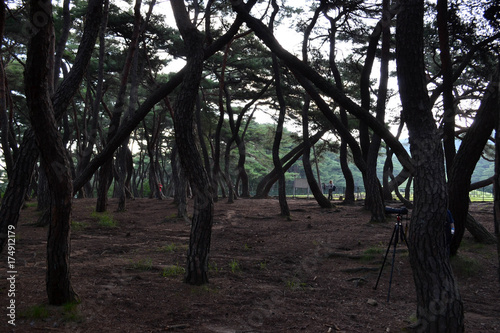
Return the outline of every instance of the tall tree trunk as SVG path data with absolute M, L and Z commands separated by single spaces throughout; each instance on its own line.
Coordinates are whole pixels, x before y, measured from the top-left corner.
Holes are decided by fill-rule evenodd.
M 236 200 L 236 195 L 235 191 L 230 172 L 230 161 L 231 147 L 232 143 L 228 142 L 226 146 L 224 157 L 224 163 L 225 161 L 224 168 L 225 178 L 228 189 L 228 198 L 227 203 L 234 203 L 235 198 Z
M 89 163 L 80 176 L 74 180 L 74 190 L 78 191 L 95 173 L 105 162 L 112 158 L 113 153 L 139 124 L 154 106 L 156 104 L 161 101 L 178 86 L 182 83 L 184 77 L 187 71 L 187 67 L 184 67 L 166 83 L 161 85 L 153 92 L 149 96 L 139 107 L 128 122 L 125 122 L 121 125 L 116 134 L 103 148 L 101 152 Z M 235 36 L 243 21 L 239 16 L 227 31 L 226 33 L 205 48 L 204 53 L 204 59 L 207 59 L 218 51 Z M 247 2 L 246 8 L 249 9 L 255 4 L 256 0 L 251 0 Z
M 111 120 L 107 137 L 106 145 L 117 133 L 125 106 L 125 102 L 128 80 L 131 70 L 135 53 L 138 47 L 141 24 L 141 16 L 140 11 L 142 0 L 136 0 L 134 8 L 134 27 L 132 36 L 124 66 L 122 70 L 119 90 L 116 103 L 115 103 Z M 98 195 L 96 206 L 96 212 L 103 212 L 107 210 L 108 199 L 107 194 L 112 182 L 113 172 L 113 159 L 108 159 L 101 167 L 99 174 L 99 185 L 97 193 Z M 126 141 L 123 139 L 122 143 Z
M 174 202 L 177 206 L 177 217 L 187 219 L 188 221 L 187 206 L 186 177 L 181 165 L 178 153 L 177 145 L 176 147 L 175 143 L 171 154 L 172 176 L 172 180 L 174 191 Z
M 213 220 L 213 196 L 209 178 L 207 172 L 204 168 L 201 156 L 197 148 L 196 139 L 193 133 L 194 117 L 194 109 L 202 74 L 204 56 L 203 47 L 204 37 L 190 21 L 183 0 L 170 0 L 176 21 L 188 51 L 187 64 L 187 70 L 180 90 L 177 96 L 174 109 L 175 113 L 174 123 L 176 143 L 178 147 L 181 162 L 192 187 L 194 198 L 194 209 L 191 228 L 185 280 L 188 284 L 199 285 L 208 283 L 208 258 L 210 249 L 211 235 Z
M 443 106 L 444 110 L 443 119 L 443 140 L 447 172 L 449 176 L 456 152 L 455 143 L 455 116 L 453 92 L 453 73 L 449 45 L 448 22 L 448 0 L 437 0 L 437 23 L 439 39 L 440 49 L 441 71 L 443 79 L 442 90 L 443 88 Z
M 344 203 L 351 204 L 355 202 L 355 189 L 354 178 L 348 164 L 348 145 L 346 137 L 341 136 L 341 141 L 339 153 L 339 160 L 341 168 L 346 184 L 344 194 Z M 344 88 L 341 76 L 335 61 L 336 47 L 336 41 L 337 21 L 324 12 L 325 17 L 330 21 L 329 38 L 330 42 L 329 49 L 329 61 L 330 69 L 335 80 L 335 85 L 340 91 L 344 91 Z M 349 123 L 347 113 L 344 107 L 340 107 L 340 119 L 341 123 L 348 133 L 349 130 Z
M 106 49 L 105 41 L 106 29 L 108 20 L 109 6 L 109 0 L 104 1 L 103 17 L 99 32 L 99 58 L 97 78 L 97 83 L 94 100 L 91 104 L 91 118 L 89 128 L 89 135 L 87 147 L 83 147 L 83 153 L 77 168 L 77 176 L 81 175 L 81 174 L 90 161 L 97 140 L 98 126 L 99 111 L 103 94 L 104 68 Z M 86 182 L 83 192 L 85 197 L 93 197 L 91 190 L 90 182 Z
M 409 238 L 409 250 L 417 297 L 417 322 L 416 327 L 419 332 L 464 332 L 464 320 L 463 305 L 451 267 L 445 237 L 445 226 L 447 203 L 447 194 L 445 181 L 444 158 L 439 134 L 431 111 L 424 70 L 423 39 L 424 0 L 403 0 L 397 17 L 396 46 L 397 71 L 403 112 L 403 119 L 408 126 L 411 155 L 415 162 L 415 197 L 415 205 L 411 218 Z
M 363 72 L 361 85 L 362 105 L 366 110 L 370 109 L 369 79 L 372 68 L 378 42 L 382 35 L 382 39 L 379 89 L 378 91 L 376 111 L 376 118 L 383 125 L 385 118 L 385 104 L 387 97 L 388 67 L 390 52 L 390 26 L 391 16 L 389 10 L 389 0 L 384 0 L 382 4 L 382 18 L 375 28 L 370 39 L 367 58 Z M 365 207 L 371 211 L 372 215 L 371 220 L 377 222 L 381 222 L 385 221 L 385 207 L 380 182 L 376 173 L 378 155 L 381 142 L 380 136 L 376 133 L 373 133 L 371 143 L 366 142 L 368 150 L 364 151 L 364 143 L 368 136 L 368 131 L 364 127 L 361 132 L 366 134 L 360 136 L 361 144 L 367 165 L 365 188 L 366 192 Z
M 9 121 L 7 113 L 7 98 L 6 79 L 3 61 L 3 57 L 0 57 L 0 142 L 6 167 L 8 178 L 13 172 L 14 164 L 14 160 L 12 155 L 10 146 L 9 141 L 9 134 L 10 130 Z M 5 1 L 3 0 L 0 3 L 0 41 L 3 41 L 4 31 L 5 27 L 6 13 L 6 8 Z
M 24 202 L 25 197 L 31 182 L 32 174 L 39 156 L 33 131 L 30 129 L 25 132 L 22 144 L 20 146 L 14 169 L 14 173 L 9 180 L 9 183 L 0 208 L 0 250 L 4 247 L 9 226 L 16 227 L 19 219 L 19 213 Z M 57 88 L 52 100 L 56 120 L 60 120 L 64 114 L 72 98 L 79 87 L 85 71 L 90 60 L 95 42 L 98 33 L 101 20 L 102 10 L 102 0 L 89 0 L 85 23 L 84 31 L 72 69 Z
M 304 148 L 302 158 L 302 162 L 308 183 L 310 189 L 314 197 L 318 203 L 322 208 L 331 208 L 332 205 L 329 199 L 325 197 L 315 177 L 311 166 L 310 159 L 311 143 L 309 137 L 309 126 L 308 115 L 310 104 L 310 97 L 305 95 L 304 99 L 304 103 L 302 111 L 302 118 L 303 134 Z
M 497 85 L 498 85 L 500 67 L 500 63 L 492 80 L 489 84 L 473 123 L 469 128 L 454 159 L 450 169 L 448 185 L 449 201 L 449 208 L 455 220 L 455 234 L 451 241 L 450 252 L 454 256 L 457 252 L 465 231 L 469 205 L 469 193 L 471 177 L 476 165 L 489 138 L 495 125 L 495 118 L 498 112 L 499 94 Z M 476 229 L 471 229 L 472 232 Z
M 70 4 L 70 0 L 63 0 L 63 22 L 61 30 L 61 34 L 59 39 L 56 45 L 54 63 L 54 77 L 53 79 L 54 87 L 56 87 L 59 79 L 60 68 L 61 66 L 63 55 L 69 35 L 71 25 Z
M 304 147 L 302 159 L 302 162 L 306 177 L 309 187 L 315 199 L 322 208 L 331 208 L 332 206 L 330 199 L 325 197 L 315 177 L 311 166 L 310 159 L 311 144 L 309 138 L 309 113 L 311 98 L 307 93 L 304 97 L 304 103 L 302 107 L 302 130 L 304 143 Z M 308 47 L 310 33 L 314 27 L 321 12 L 324 6 L 320 5 L 316 10 L 311 22 L 305 30 L 302 45 L 302 56 L 304 62 L 308 63 Z
M 50 95 L 50 88 L 53 77 L 52 59 L 54 52 L 51 41 L 54 37 L 51 2 L 49 1 L 44 4 L 36 0 L 31 0 L 30 5 L 30 18 L 33 23 L 36 16 L 43 12 L 47 18 L 47 23 L 42 27 L 32 37 L 28 48 L 25 81 L 27 102 L 32 126 L 48 180 L 51 196 L 51 204 L 50 221 L 47 245 L 47 267 L 46 284 L 49 303 L 55 305 L 59 305 L 77 300 L 77 296 L 71 285 L 69 260 L 70 246 L 70 227 L 72 195 L 72 180 L 69 163 L 66 157 L 65 148 L 57 128 L 57 124 Z
M 272 53 L 272 64 L 275 86 L 279 109 L 279 113 L 272 150 L 273 161 L 274 167 L 277 172 L 279 178 L 278 181 L 278 193 L 280 208 L 280 213 L 282 216 L 289 217 L 290 213 L 286 197 L 285 171 L 283 169 L 279 156 L 279 150 L 283 132 L 286 109 L 286 105 L 283 94 L 281 84 L 280 64 L 276 55 Z M 279 10 L 276 0 L 272 0 L 273 12 L 270 19 L 270 30 L 273 31 L 274 19 Z

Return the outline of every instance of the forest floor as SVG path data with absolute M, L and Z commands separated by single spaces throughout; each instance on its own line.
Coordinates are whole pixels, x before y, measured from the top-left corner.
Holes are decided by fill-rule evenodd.
M 393 251 L 391 247 L 376 290 L 374 289 L 394 228 L 395 216 L 391 216 L 388 223 L 377 224 L 369 223 L 370 214 L 363 209 L 361 201 L 349 207 L 338 202 L 334 209 L 321 209 L 313 199 L 290 199 L 291 221 L 279 217 L 279 201 L 273 198 L 268 200 L 240 199 L 229 205 L 223 198 L 216 202 L 210 260 L 209 285 L 193 286 L 182 283 L 190 226 L 182 219 L 175 218 L 176 209 L 171 200 L 138 199 L 128 202 L 126 212 L 115 212 L 117 202 L 110 199 L 109 220 L 94 213 L 95 199 L 75 199 L 71 243 L 71 280 L 82 303 L 56 307 L 48 306 L 45 285 L 45 261 L 47 229 L 33 226 L 39 215 L 32 202 L 22 211 L 20 223 L 16 229 L 15 260 L 15 297 L 7 297 L 9 288 L 6 250 L 0 257 L 0 295 L 1 317 L 0 332 L 292 332 L 401 332 L 415 321 L 416 295 L 406 244 L 399 241 L 393 265 Z M 466 332 L 496 332 L 500 330 L 498 307 L 500 303 L 500 288 L 497 274 L 498 262 L 495 245 L 477 245 L 467 231 L 462 247 L 452 262 L 464 305 Z M 493 233 L 492 203 L 473 203 L 471 209 L 474 217 Z M 8 324 L 8 301 L 15 299 L 15 327 Z

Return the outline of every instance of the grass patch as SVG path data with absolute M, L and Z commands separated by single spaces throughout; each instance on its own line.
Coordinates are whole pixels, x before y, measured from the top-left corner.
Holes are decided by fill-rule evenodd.
M 306 283 L 300 281 L 298 278 L 294 277 L 295 278 L 285 280 L 285 284 L 286 288 L 287 288 L 294 291 L 305 289 L 304 288 L 308 286 L 307 285 Z
M 361 261 L 365 261 L 365 262 L 374 260 L 377 257 L 384 253 L 384 249 L 379 247 L 373 247 L 366 250 L 365 250 L 361 256 Z
M 49 317 L 49 312 L 46 306 L 44 305 L 33 305 L 20 313 L 19 315 L 21 318 L 32 319 L 45 319 Z
M 108 212 L 103 212 L 99 213 L 95 211 L 91 213 L 91 217 L 97 220 L 99 226 L 112 228 L 117 227 L 117 222 L 113 219 L 112 215 L 111 217 Z
M 177 277 L 180 275 L 184 275 L 185 273 L 185 268 L 176 264 L 177 265 L 172 265 L 165 268 L 163 270 L 161 274 L 163 275 L 161 276 L 168 278 Z
M 63 304 L 62 309 L 62 313 L 64 321 L 71 322 L 79 322 L 83 321 L 83 318 L 79 311 L 78 307 L 79 303 L 77 302 L 69 302 L 71 303 L 67 303 Z
M 454 272 L 458 277 L 468 278 L 472 277 L 477 276 L 481 273 L 482 269 L 481 264 L 476 260 L 472 258 L 461 255 L 456 255 L 458 256 L 451 257 L 450 260 Z
M 133 269 L 143 271 L 148 271 L 152 269 L 152 259 L 141 259 L 137 261 L 133 261 L 132 264 Z
M 241 267 L 238 261 L 234 259 L 233 258 L 229 264 L 230 269 L 232 273 L 237 273 L 241 271 Z
M 38 203 L 36 202 L 25 202 L 24 204 L 24 208 L 28 208 L 37 207 L 38 205 Z
M 71 221 L 71 230 L 74 231 L 81 231 L 87 228 L 88 226 L 88 224 L 84 222 Z
M 173 253 L 179 251 L 183 251 L 187 250 L 188 246 L 186 245 L 181 245 L 173 243 L 168 243 L 168 244 L 159 248 L 159 251 L 169 253 Z
M 209 262 L 208 267 L 210 272 L 219 273 L 222 271 L 222 268 L 219 268 L 216 262 Z

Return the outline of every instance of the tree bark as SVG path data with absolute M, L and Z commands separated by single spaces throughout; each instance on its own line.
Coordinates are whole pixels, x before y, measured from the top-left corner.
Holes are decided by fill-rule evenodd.
M 24 200 L 30 184 L 34 168 L 39 156 L 34 135 L 30 128 L 25 133 L 22 144 L 20 146 L 17 159 L 15 163 L 14 172 L 9 181 L 9 183 L 0 208 L 0 250 L 3 250 L 5 243 L 7 232 L 9 226 L 16 227 L 19 219 L 19 212 L 24 204 Z M 57 88 L 52 100 L 53 107 L 56 120 L 60 120 L 65 112 L 72 98 L 79 87 L 85 71 L 90 60 L 100 24 L 102 12 L 102 0 L 92 0 L 88 2 L 88 7 L 85 22 L 84 31 L 72 69 Z
M 414 200 L 415 204 L 411 218 L 409 238 L 409 250 L 417 297 L 417 319 L 416 330 L 420 332 L 464 332 L 463 303 L 451 267 L 445 237 L 445 226 L 447 203 L 447 196 L 445 180 L 444 159 L 440 137 L 431 111 L 426 82 L 423 53 L 423 26 L 424 0 L 403 0 L 397 17 L 396 38 L 396 55 L 398 80 L 403 110 L 402 114 L 408 128 L 411 154 L 415 162 L 414 185 L 415 191 Z
M 194 125 L 194 110 L 202 73 L 204 57 L 203 45 L 204 37 L 190 21 L 183 0 L 170 0 L 176 22 L 188 51 L 187 64 L 187 70 L 174 105 L 175 114 L 174 123 L 176 143 L 178 147 L 181 162 L 192 187 L 194 198 L 194 209 L 191 227 L 185 282 L 195 285 L 200 285 L 208 282 L 208 258 L 210 249 L 211 235 L 213 220 L 213 195 L 212 190 L 207 172 L 204 168 L 201 156 L 197 148 L 196 139 L 193 133 Z
M 257 186 L 256 191 L 254 198 L 258 199 L 262 199 L 267 198 L 270 190 L 276 181 L 278 181 L 278 174 L 275 168 L 273 170 L 263 177 Z M 304 147 L 304 142 L 303 142 L 286 154 L 280 161 L 285 171 L 287 170 L 302 156 Z M 317 133 L 310 139 L 311 145 L 313 145 L 324 135 L 326 131 L 324 130 Z
M 124 66 L 122 70 L 118 95 L 113 111 L 108 131 L 107 140 L 108 141 L 115 136 L 118 130 L 123 112 L 125 107 L 125 102 L 128 80 L 132 67 L 134 56 L 137 51 L 139 40 L 141 20 L 140 7 L 141 9 L 142 0 L 136 0 L 134 8 L 134 26 L 130 44 Z M 99 174 L 99 184 L 97 194 L 96 212 L 103 212 L 107 210 L 108 201 L 107 194 L 112 182 L 113 174 L 113 159 L 108 159 L 101 167 Z M 125 144 L 125 140 L 121 142 Z
M 89 128 L 88 141 L 87 145 L 82 148 L 82 155 L 77 166 L 77 177 L 81 174 L 90 161 L 97 140 L 98 126 L 99 111 L 103 94 L 104 71 L 105 53 L 106 49 L 105 40 L 106 29 L 108 20 L 109 6 L 109 0 L 104 0 L 103 18 L 100 26 L 99 35 L 99 58 L 96 90 L 94 99 L 91 105 L 91 116 Z M 90 182 L 86 182 L 83 192 L 83 197 L 93 197 L 91 190 Z
M 309 187 L 315 199 L 322 208 L 331 208 L 332 205 L 329 199 L 325 197 L 313 173 L 310 161 L 311 144 L 309 138 L 309 112 L 311 97 L 306 93 L 304 97 L 304 103 L 302 107 L 302 129 L 304 145 L 302 160 L 304 170 Z M 305 29 L 302 46 L 302 53 L 303 61 L 307 63 L 308 61 L 308 50 L 307 46 L 309 41 L 309 36 L 318 19 L 319 15 L 323 9 L 323 6 L 319 6 L 316 10 L 311 22 Z
M 0 57 L 0 142 L 6 167 L 7 175 L 9 178 L 13 172 L 14 164 L 14 158 L 13 158 L 9 142 L 9 134 L 10 130 L 9 125 L 9 121 L 7 113 L 7 98 L 6 79 L 3 61 L 3 57 Z M 6 13 L 6 8 L 5 1 L 3 0 L 0 3 L 0 41 L 3 41 L 4 31 L 5 27 Z
M 53 71 L 51 64 L 54 50 L 50 47 L 54 34 L 52 16 L 52 6 L 50 1 L 44 4 L 36 0 L 31 0 L 30 5 L 30 20 L 35 23 L 36 15 L 45 14 L 47 18 L 46 24 L 40 28 L 32 37 L 28 48 L 25 81 L 27 102 L 32 126 L 48 180 L 51 196 L 51 204 L 50 221 L 47 245 L 47 266 L 46 285 L 49 303 L 55 305 L 59 305 L 77 300 L 77 296 L 71 285 L 69 257 L 70 249 L 70 227 L 72 195 L 72 179 L 64 145 L 58 131 L 50 94 Z
M 74 191 L 78 191 L 85 183 L 90 180 L 99 167 L 104 164 L 107 160 L 111 159 L 114 152 L 121 144 L 140 123 L 144 118 L 157 103 L 161 101 L 178 86 L 181 84 L 188 68 L 185 67 L 174 75 L 167 83 L 163 84 L 153 92 L 149 96 L 140 106 L 129 121 L 122 123 L 116 134 L 103 148 L 101 152 L 95 156 L 80 175 L 74 181 Z M 204 59 L 208 58 L 221 49 L 225 44 L 229 42 L 238 31 L 243 22 L 242 17 L 238 16 L 226 33 L 204 49 Z M 249 9 L 255 4 L 256 0 L 250 0 L 245 8 Z
M 497 84 L 499 79 L 500 64 L 493 78 L 489 84 L 473 123 L 469 128 L 454 159 L 450 169 L 448 185 L 449 201 L 449 208 L 455 220 L 455 234 L 451 242 L 450 251 L 451 255 L 455 255 L 457 252 L 464 234 L 465 230 L 469 204 L 469 193 L 471 176 L 494 127 L 496 114 L 498 113 L 498 105 L 499 101 Z M 471 227 L 472 233 L 476 230 Z
M 284 170 L 279 157 L 279 149 L 281 142 L 284 125 L 286 106 L 281 85 L 281 80 L 280 65 L 276 55 L 272 53 L 272 66 L 276 92 L 278 102 L 279 112 L 277 124 L 272 149 L 272 156 L 274 167 L 278 176 L 278 193 L 280 208 L 280 214 L 285 217 L 289 218 L 290 212 L 286 197 L 286 187 Z M 272 0 L 273 12 L 270 19 L 270 31 L 273 32 L 274 19 L 279 10 L 276 0 Z
M 455 142 L 455 116 L 453 92 L 453 77 L 452 64 L 450 55 L 448 27 L 448 0 L 437 0 L 437 23 L 439 39 L 440 49 L 441 71 L 443 79 L 442 90 L 443 88 L 443 106 L 444 110 L 443 119 L 443 140 L 447 173 L 450 174 L 454 158 L 456 153 Z

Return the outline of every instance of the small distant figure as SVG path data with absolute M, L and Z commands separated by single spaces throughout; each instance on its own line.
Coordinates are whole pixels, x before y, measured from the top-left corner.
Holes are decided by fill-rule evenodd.
M 330 180 L 328 186 L 327 184 L 328 194 L 328 198 L 329 200 L 333 200 L 333 190 L 334 192 L 336 188 L 335 185 L 334 185 L 332 180 Z
M 162 184 L 160 183 L 158 183 L 158 191 L 159 189 L 157 196 L 159 200 L 160 198 L 160 201 L 163 197 L 162 188 Z

